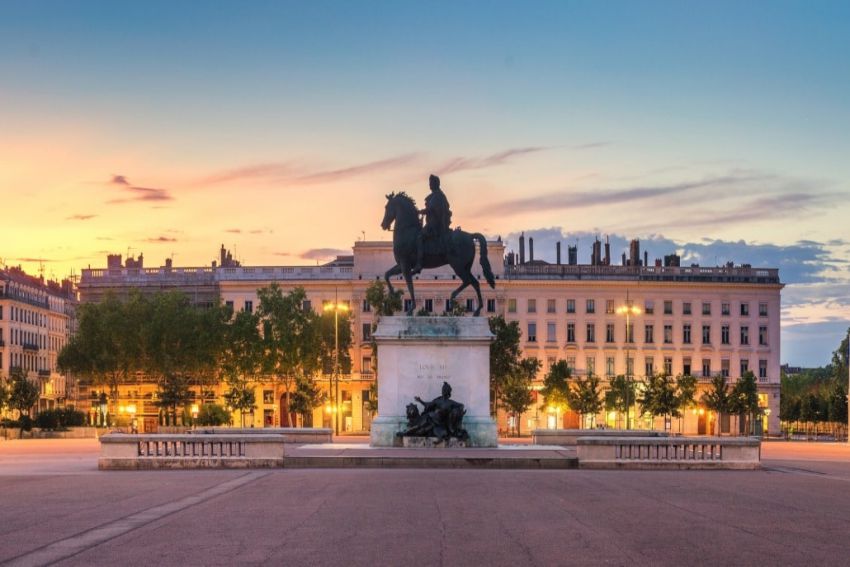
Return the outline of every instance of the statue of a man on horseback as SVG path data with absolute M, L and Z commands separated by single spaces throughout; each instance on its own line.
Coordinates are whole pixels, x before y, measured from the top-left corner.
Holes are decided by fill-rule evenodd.
M 435 175 L 430 175 L 429 184 L 431 192 L 425 199 L 425 208 L 418 213 L 425 215 L 425 224 L 417 239 L 417 264 L 411 269 L 414 274 L 421 272 L 426 243 L 438 253 L 445 252 L 450 242 L 449 236 L 452 214 L 448 200 L 440 185 L 440 178 Z
M 389 194 L 381 227 L 385 230 L 393 229 L 393 250 L 396 264 L 386 272 L 385 279 L 392 294 L 393 288 L 390 278 L 395 275 L 403 274 L 410 296 L 410 304 L 407 314 L 413 315 L 416 305 L 412 275 L 423 270 L 450 265 L 462 283 L 451 295 L 452 302 L 468 286 L 472 286 L 476 293 L 478 304 L 474 314 L 479 315 L 483 305 L 479 282 L 472 273 L 477 241 L 480 263 L 484 277 L 491 288 L 495 288 L 495 278 L 488 259 L 486 238 L 480 233 L 468 233 L 458 229 L 450 230 L 452 215 L 447 198 L 440 188 L 440 179 L 433 174 L 430 178 L 431 194 L 425 199 L 425 208 L 421 210 L 417 208 L 413 199 L 403 192 Z M 424 213 L 426 221 L 424 229 L 419 215 Z

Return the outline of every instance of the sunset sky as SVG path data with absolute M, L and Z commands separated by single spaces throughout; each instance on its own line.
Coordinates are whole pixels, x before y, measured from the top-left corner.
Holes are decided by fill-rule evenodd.
M 850 3 L 846 2 L 150 2 L 5 1 L 0 2 L 0 178 L 3 263 L 58 277 L 104 265 L 107 252 L 145 254 L 147 266 L 158 266 L 172 254 L 176 265 L 208 265 L 222 242 L 250 265 L 314 264 L 349 250 L 356 238 L 387 239 L 379 226 L 386 193 L 403 188 L 422 202 L 430 173 L 440 174 L 458 225 L 515 242 L 520 230 L 536 236 L 538 256 L 554 256 L 554 241 L 579 242 L 581 260 L 586 262 L 594 234 L 611 234 L 616 258 L 629 238 L 641 237 L 652 258 L 678 249 L 686 262 L 712 266 L 730 261 L 780 268 L 783 281 L 783 363 L 823 365 L 848 327 L 850 309 Z

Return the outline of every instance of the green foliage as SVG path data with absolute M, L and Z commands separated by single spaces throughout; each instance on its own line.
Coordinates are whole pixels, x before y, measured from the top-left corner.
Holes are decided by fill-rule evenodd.
M 36 417 L 34 421 L 35 426 L 42 429 L 51 430 L 62 430 L 68 427 L 77 427 L 85 424 L 85 413 L 76 410 L 72 407 L 66 408 L 58 408 L 46 410 L 39 413 Z
M 456 300 L 452 300 L 450 308 L 443 313 L 443 316 L 461 317 L 465 316 L 467 312 L 466 308 L 464 304 Z
M 290 396 L 289 407 L 290 411 L 305 417 L 324 402 L 324 397 L 318 385 L 309 377 L 300 376 L 296 379 L 294 392 Z
M 188 380 L 186 376 L 181 374 L 169 374 L 162 377 L 158 384 L 157 400 L 155 404 L 164 410 L 171 410 L 171 415 L 176 419 L 178 412 L 178 408 L 184 408 L 192 398 Z
M 584 379 L 578 378 L 574 382 L 569 388 L 567 392 L 567 400 L 570 407 L 582 416 L 582 427 L 587 416 L 595 417 L 603 408 L 603 402 L 600 389 L 600 381 L 598 377 L 591 375 Z
M 496 412 L 496 405 L 501 396 L 501 391 L 504 387 L 505 383 L 515 371 L 519 363 L 521 355 L 520 343 L 521 333 L 518 323 L 514 321 L 508 323 L 502 315 L 489 318 L 489 327 L 495 337 L 490 346 L 489 356 L 490 360 L 490 398 L 493 404 L 491 412 L 494 416 Z
M 19 416 L 20 436 L 27 427 L 31 428 L 31 420 L 29 414 L 30 410 L 37 402 L 40 396 L 40 392 L 38 386 L 29 380 L 20 368 L 15 368 L 10 371 L 9 380 L 11 384 L 8 404 L 10 409 L 18 411 Z
M 5 381 L 0 378 L 0 416 L 7 406 L 9 401 L 9 396 L 10 394 L 9 389 Z
M 516 435 L 520 436 L 520 416 L 533 404 L 533 396 L 531 387 L 534 374 L 517 367 L 503 382 L 500 391 L 500 406 L 515 417 L 516 429 Z
M 655 375 L 647 376 L 643 392 L 638 401 L 641 406 L 642 412 L 648 414 L 653 417 L 660 416 L 678 416 L 679 412 L 680 402 L 677 396 L 674 380 L 668 374 L 657 374 Z
M 636 387 L 634 381 L 628 379 L 623 375 L 617 375 L 610 380 L 608 389 L 605 394 L 604 403 L 606 411 L 615 411 L 622 415 L 626 414 L 631 404 L 636 398 Z
M 753 418 L 759 411 L 758 387 L 755 375 L 751 372 L 746 372 L 740 377 L 731 390 L 729 404 L 729 411 L 738 414 L 744 418 L 741 427 L 742 432 L 751 432 Z
M 254 411 L 256 407 L 256 397 L 254 387 L 246 380 L 239 377 L 228 379 L 229 388 L 223 395 L 226 407 L 233 411 L 239 411 L 241 416 L 241 424 L 244 428 L 244 414 L 249 413 Z
M 556 408 L 559 412 L 564 412 L 570 407 L 569 400 L 570 389 L 569 382 L 572 376 L 570 367 L 565 360 L 557 360 L 550 368 L 543 381 L 543 386 L 540 391 L 544 399 L 545 406 Z M 535 374 L 541 363 L 533 358 L 528 359 L 524 359 L 520 364 L 530 361 L 536 362 Z
M 690 375 L 680 375 L 676 377 L 676 406 L 678 410 L 678 415 L 683 415 L 685 410 L 689 409 L 695 405 L 695 399 L 697 388 L 697 377 Z
M 340 312 L 335 315 L 339 318 L 335 323 L 335 316 L 334 312 L 324 312 L 318 319 L 320 346 L 321 368 L 326 375 L 334 373 L 335 340 L 335 327 L 338 327 L 339 355 L 340 374 L 350 374 L 352 369 L 352 363 L 350 351 L 353 340 L 352 324 L 350 312 Z
M 216 404 L 204 404 L 199 409 L 197 418 L 195 421 L 197 425 L 204 426 L 217 426 L 226 425 L 231 423 L 231 414 L 223 406 Z
M 375 280 L 366 290 L 366 299 L 375 314 L 376 320 L 383 316 L 391 316 L 396 312 L 401 311 L 403 306 L 402 298 L 403 294 L 401 290 L 394 290 L 394 293 L 390 294 L 384 282 L 380 280 Z

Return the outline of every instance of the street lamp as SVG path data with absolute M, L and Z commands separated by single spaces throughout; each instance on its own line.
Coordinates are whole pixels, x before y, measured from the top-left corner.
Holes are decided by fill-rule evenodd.
M 615 312 L 619 315 L 625 315 L 626 319 L 626 337 L 625 335 L 626 348 L 626 430 L 630 429 L 630 395 L 632 380 L 631 374 L 633 369 L 629 366 L 630 354 L 630 345 L 634 340 L 634 333 L 631 327 L 631 316 L 641 315 L 641 309 L 633 304 L 633 301 L 628 298 L 628 291 L 625 305 L 618 307 Z
M 335 434 L 339 436 L 339 312 L 348 312 L 349 308 L 348 304 L 339 302 L 337 297 L 333 303 L 326 303 L 323 308 L 326 312 L 334 311 L 334 336 L 335 340 L 334 361 L 334 371 L 333 380 L 335 384 L 330 388 L 334 406 L 333 417 Z

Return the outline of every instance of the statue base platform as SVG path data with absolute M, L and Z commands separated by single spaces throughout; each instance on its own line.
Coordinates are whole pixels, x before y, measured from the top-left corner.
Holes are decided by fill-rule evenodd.
M 402 446 L 406 448 L 467 448 L 467 442 L 452 438 L 445 441 L 436 437 L 425 437 L 407 436 L 402 438 Z
M 370 444 L 375 447 L 407 447 L 403 441 L 407 439 L 431 439 L 433 438 L 412 437 L 402 438 L 395 434 L 404 431 L 407 427 L 407 418 L 402 416 L 394 417 L 388 417 L 378 416 L 371 422 Z M 498 446 L 498 436 L 496 422 L 490 417 L 467 417 L 463 418 L 463 428 L 469 433 L 469 439 L 464 442 L 466 447 L 472 447 L 493 448 Z M 433 447 L 445 447 L 445 445 L 433 445 Z
M 488 320 L 483 317 L 392 316 L 382 318 L 373 334 L 378 350 L 378 415 L 371 423 L 371 445 L 378 447 L 401 447 L 403 442 L 395 434 L 407 428 L 406 408 L 417 396 L 429 401 L 440 396 L 443 383 L 448 382 L 452 388 L 451 399 L 464 405 L 466 412 L 461 426 L 469 433 L 468 447 L 497 447 L 497 426 L 490 415 L 489 380 L 489 348 L 493 339 Z

